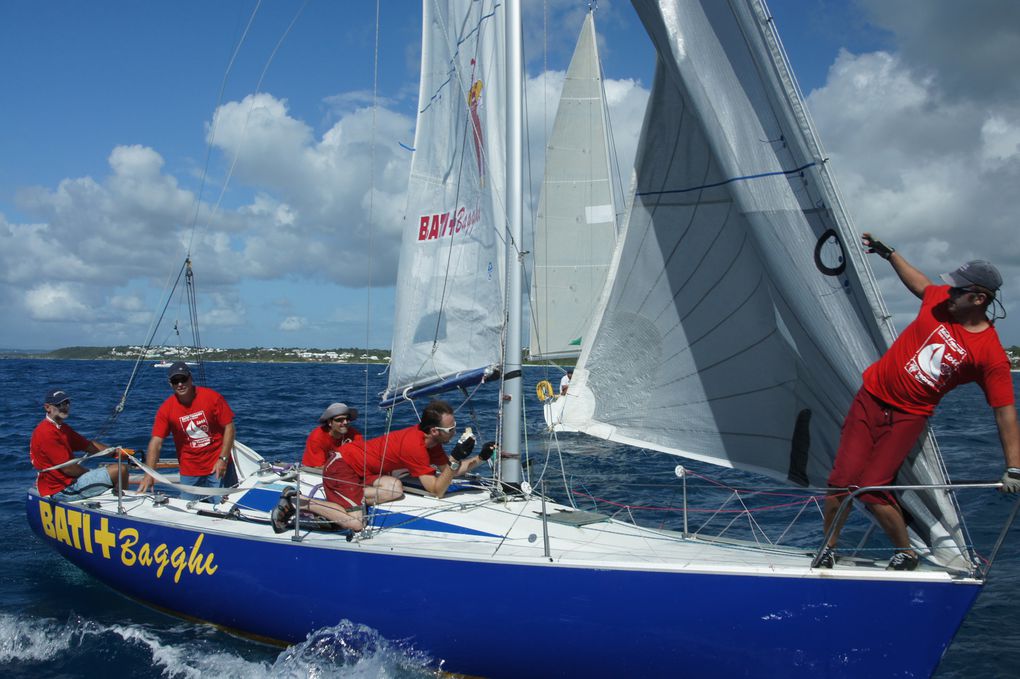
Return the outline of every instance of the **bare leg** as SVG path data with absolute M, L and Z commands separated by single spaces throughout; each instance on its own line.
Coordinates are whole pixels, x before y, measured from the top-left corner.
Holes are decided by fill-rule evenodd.
M 823 517 L 825 533 L 829 534 L 830 527 L 832 526 L 839 508 L 846 496 L 842 491 L 837 493 L 831 493 L 826 497 L 823 507 Z M 827 542 L 827 546 L 834 548 L 837 544 L 842 529 L 848 517 L 849 511 L 841 519 L 832 532 Z
M 381 476 L 370 486 L 366 487 L 364 493 L 367 504 L 373 505 L 398 500 L 403 496 L 403 487 L 401 482 L 397 478 L 390 476 Z
M 334 523 L 347 530 L 360 531 L 364 528 L 360 510 L 348 511 L 338 504 L 324 500 L 312 499 L 302 496 L 302 508 L 307 509 L 312 513 Z
M 908 535 L 902 511 L 898 505 L 878 504 L 869 504 L 868 506 L 880 525 L 887 534 L 896 549 L 914 554 L 916 553 L 911 549 Z

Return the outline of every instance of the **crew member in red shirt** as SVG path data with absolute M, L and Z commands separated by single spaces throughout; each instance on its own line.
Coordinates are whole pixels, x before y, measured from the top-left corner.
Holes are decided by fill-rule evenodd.
M 177 453 L 181 484 L 202 487 L 219 488 L 228 467 L 235 437 L 232 411 L 224 398 L 214 390 L 194 385 L 190 368 L 183 362 L 175 362 L 168 371 L 168 379 L 174 393 L 157 410 L 146 454 L 146 464 L 153 468 L 158 461 L 164 439 L 172 432 Z M 154 479 L 145 475 L 139 486 L 139 493 L 151 489 Z M 182 492 L 181 497 L 187 500 L 200 499 L 200 495 Z
M 1003 281 L 997 269 L 985 260 L 974 260 L 941 277 L 949 285 L 936 285 L 892 248 L 864 232 L 862 240 L 869 253 L 877 254 L 890 262 L 903 284 L 923 302 L 918 315 L 877 362 L 865 369 L 862 385 L 844 422 L 840 443 L 828 484 L 834 488 L 893 485 L 899 469 L 925 429 L 926 423 L 941 398 L 959 384 L 977 381 L 994 413 L 1007 468 L 1002 479 L 1002 492 L 1020 492 L 1020 433 L 1014 399 L 1009 360 L 987 311 Z M 887 568 L 893 570 L 914 570 L 920 560 L 910 544 L 902 511 L 891 494 L 877 492 L 860 495 L 897 549 Z M 846 493 L 832 492 L 826 499 L 823 512 L 827 533 Z M 841 522 L 833 531 L 819 560 L 819 566 L 833 568 Z
M 457 443 L 448 458 L 442 447 L 455 438 L 457 427 L 452 408 L 446 401 L 434 400 L 423 410 L 420 423 L 367 441 L 361 440 L 346 444 L 328 461 L 323 470 L 323 489 L 328 501 L 302 501 L 302 507 L 345 528 L 362 530 L 360 505 L 382 503 L 396 500 L 403 496 L 403 484 L 392 474 L 398 470 L 405 470 L 418 477 L 426 491 L 442 498 L 454 477 L 466 473 L 491 457 L 495 449 L 495 443 L 486 443 L 477 457 L 466 461 L 476 443 L 472 436 Z M 279 532 L 286 529 L 294 510 L 285 496 L 273 513 L 273 528 Z
M 319 419 L 319 426 L 312 430 L 307 439 L 302 461 L 302 466 L 322 468 L 331 456 L 344 444 L 363 439 L 361 433 L 349 423 L 358 418 L 358 411 L 354 408 L 349 408 L 345 403 L 332 403 L 322 414 Z
M 95 453 L 109 448 L 105 444 L 83 437 L 66 424 L 71 404 L 70 397 L 62 389 L 54 389 L 46 395 L 43 406 L 46 416 L 34 429 L 30 442 L 30 459 L 34 468 L 40 470 L 37 477 L 37 487 L 40 495 L 63 500 L 78 500 L 96 496 L 111 488 L 126 488 L 128 469 L 126 465 L 122 465 L 118 479 L 118 465 L 114 464 L 89 470 L 77 462 L 48 472 L 43 470 L 72 460 L 76 451 Z

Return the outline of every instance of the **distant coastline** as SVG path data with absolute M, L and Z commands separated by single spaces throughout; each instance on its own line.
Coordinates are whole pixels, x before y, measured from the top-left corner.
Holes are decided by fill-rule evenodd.
M 180 347 L 151 347 L 147 350 L 140 346 L 66 347 L 51 351 L 16 350 L 0 349 L 0 359 L 132 360 L 138 360 L 141 355 L 144 362 L 178 361 L 287 363 L 388 364 L 390 359 L 390 350 L 350 348 L 322 349 L 316 348 L 274 348 L 260 347 L 227 349 Z

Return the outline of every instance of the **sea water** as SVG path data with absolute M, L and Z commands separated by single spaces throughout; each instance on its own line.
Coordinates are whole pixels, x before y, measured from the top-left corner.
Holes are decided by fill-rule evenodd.
M 403 640 L 387 640 L 371 629 L 348 621 L 318 631 L 300 644 L 283 649 L 241 640 L 208 626 L 183 622 L 125 599 L 63 560 L 28 529 L 24 514 L 24 498 L 35 477 L 27 456 L 30 433 L 43 415 L 41 402 L 48 389 L 63 387 L 72 397 L 70 424 L 84 436 L 144 452 L 156 407 L 170 394 L 165 371 L 140 364 L 123 410 L 111 425 L 110 419 L 135 365 L 119 361 L 0 360 L 0 458 L 6 471 L 0 478 L 0 534 L 0 672 L 6 677 L 104 677 L 119 671 L 133 677 L 430 677 L 440 661 Z M 221 391 L 235 412 L 238 438 L 272 460 L 297 461 L 307 435 L 328 403 L 341 401 L 362 411 L 355 425 L 370 436 L 386 430 L 386 417 L 371 403 L 386 382 L 381 365 L 263 364 L 219 363 L 203 365 L 199 381 Z M 551 368 L 525 368 L 525 403 L 533 423 L 527 431 L 533 481 L 544 478 L 554 496 L 563 501 L 564 480 L 580 490 L 572 497 L 581 507 L 611 512 L 627 499 L 647 510 L 638 521 L 677 528 L 678 513 L 665 510 L 676 505 L 678 483 L 673 471 L 678 459 L 575 436 L 562 436 L 552 444 L 541 430 L 541 407 L 534 395 L 538 380 L 558 381 L 560 374 Z M 1011 656 L 1020 645 L 1020 612 L 1015 604 L 1020 578 L 1020 538 L 1014 529 L 996 560 L 989 582 L 942 661 L 936 677 L 1020 676 Z M 968 384 L 946 397 L 932 421 L 953 479 L 997 479 L 1003 467 L 996 426 L 979 389 Z M 986 556 L 1013 502 L 989 490 L 960 496 L 974 543 Z M 494 384 L 478 390 L 479 407 L 458 409 L 458 426 L 473 426 L 481 443 L 494 437 L 495 419 L 490 406 L 497 394 Z M 391 426 L 405 426 L 416 421 L 412 408 L 399 408 Z M 691 470 L 704 475 L 719 474 L 707 466 L 685 463 Z M 735 485 L 754 481 L 737 474 Z M 172 456 L 173 446 L 167 441 L 163 456 Z

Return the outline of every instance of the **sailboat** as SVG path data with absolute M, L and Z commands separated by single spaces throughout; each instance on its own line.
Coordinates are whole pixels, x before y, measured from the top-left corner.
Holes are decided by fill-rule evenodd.
M 590 10 L 586 15 L 567 71 L 545 157 L 545 170 L 535 223 L 531 292 L 530 353 L 532 359 L 576 358 L 603 288 L 617 237 L 617 211 L 614 193 L 610 131 L 601 64 L 596 43 L 594 11 Z M 570 396 L 543 400 L 543 413 L 547 429 L 551 431 L 574 431 L 560 420 Z
M 738 540 L 647 526 L 562 504 L 529 485 L 521 465 L 520 273 L 520 5 L 514 0 L 427 0 L 424 4 L 422 84 L 403 249 L 393 359 L 387 397 L 392 403 L 499 378 L 501 446 L 493 479 L 473 477 L 442 499 L 411 489 L 399 500 L 372 508 L 369 528 L 347 536 L 297 523 L 289 533 L 274 534 L 268 514 L 287 487 L 311 494 L 322 478 L 270 464 L 240 442 L 232 452 L 240 483 L 214 507 L 157 495 L 105 495 L 75 504 L 27 493 L 26 512 L 32 530 L 70 562 L 128 597 L 167 612 L 267 641 L 292 643 L 347 618 L 429 653 L 448 672 L 490 677 L 553 676 L 930 676 L 985 582 L 967 542 L 931 438 L 910 463 L 907 499 L 926 564 L 915 572 L 885 571 L 881 561 L 862 555 L 831 570 L 812 567 L 817 548 Z M 571 386 L 583 407 L 566 411 L 572 424 L 593 436 L 784 479 L 794 486 L 818 486 L 830 464 L 839 420 L 862 368 L 891 338 L 872 277 L 855 242 L 768 13 L 760 1 L 636 0 L 635 5 L 659 55 L 654 87 L 640 142 L 635 202 L 611 261 L 606 287 Z M 501 645 L 484 632 L 504 617 L 528 635 Z M 466 594 L 468 585 L 500 589 L 486 598 Z M 315 586 L 326 573 L 338 577 L 334 587 Z

